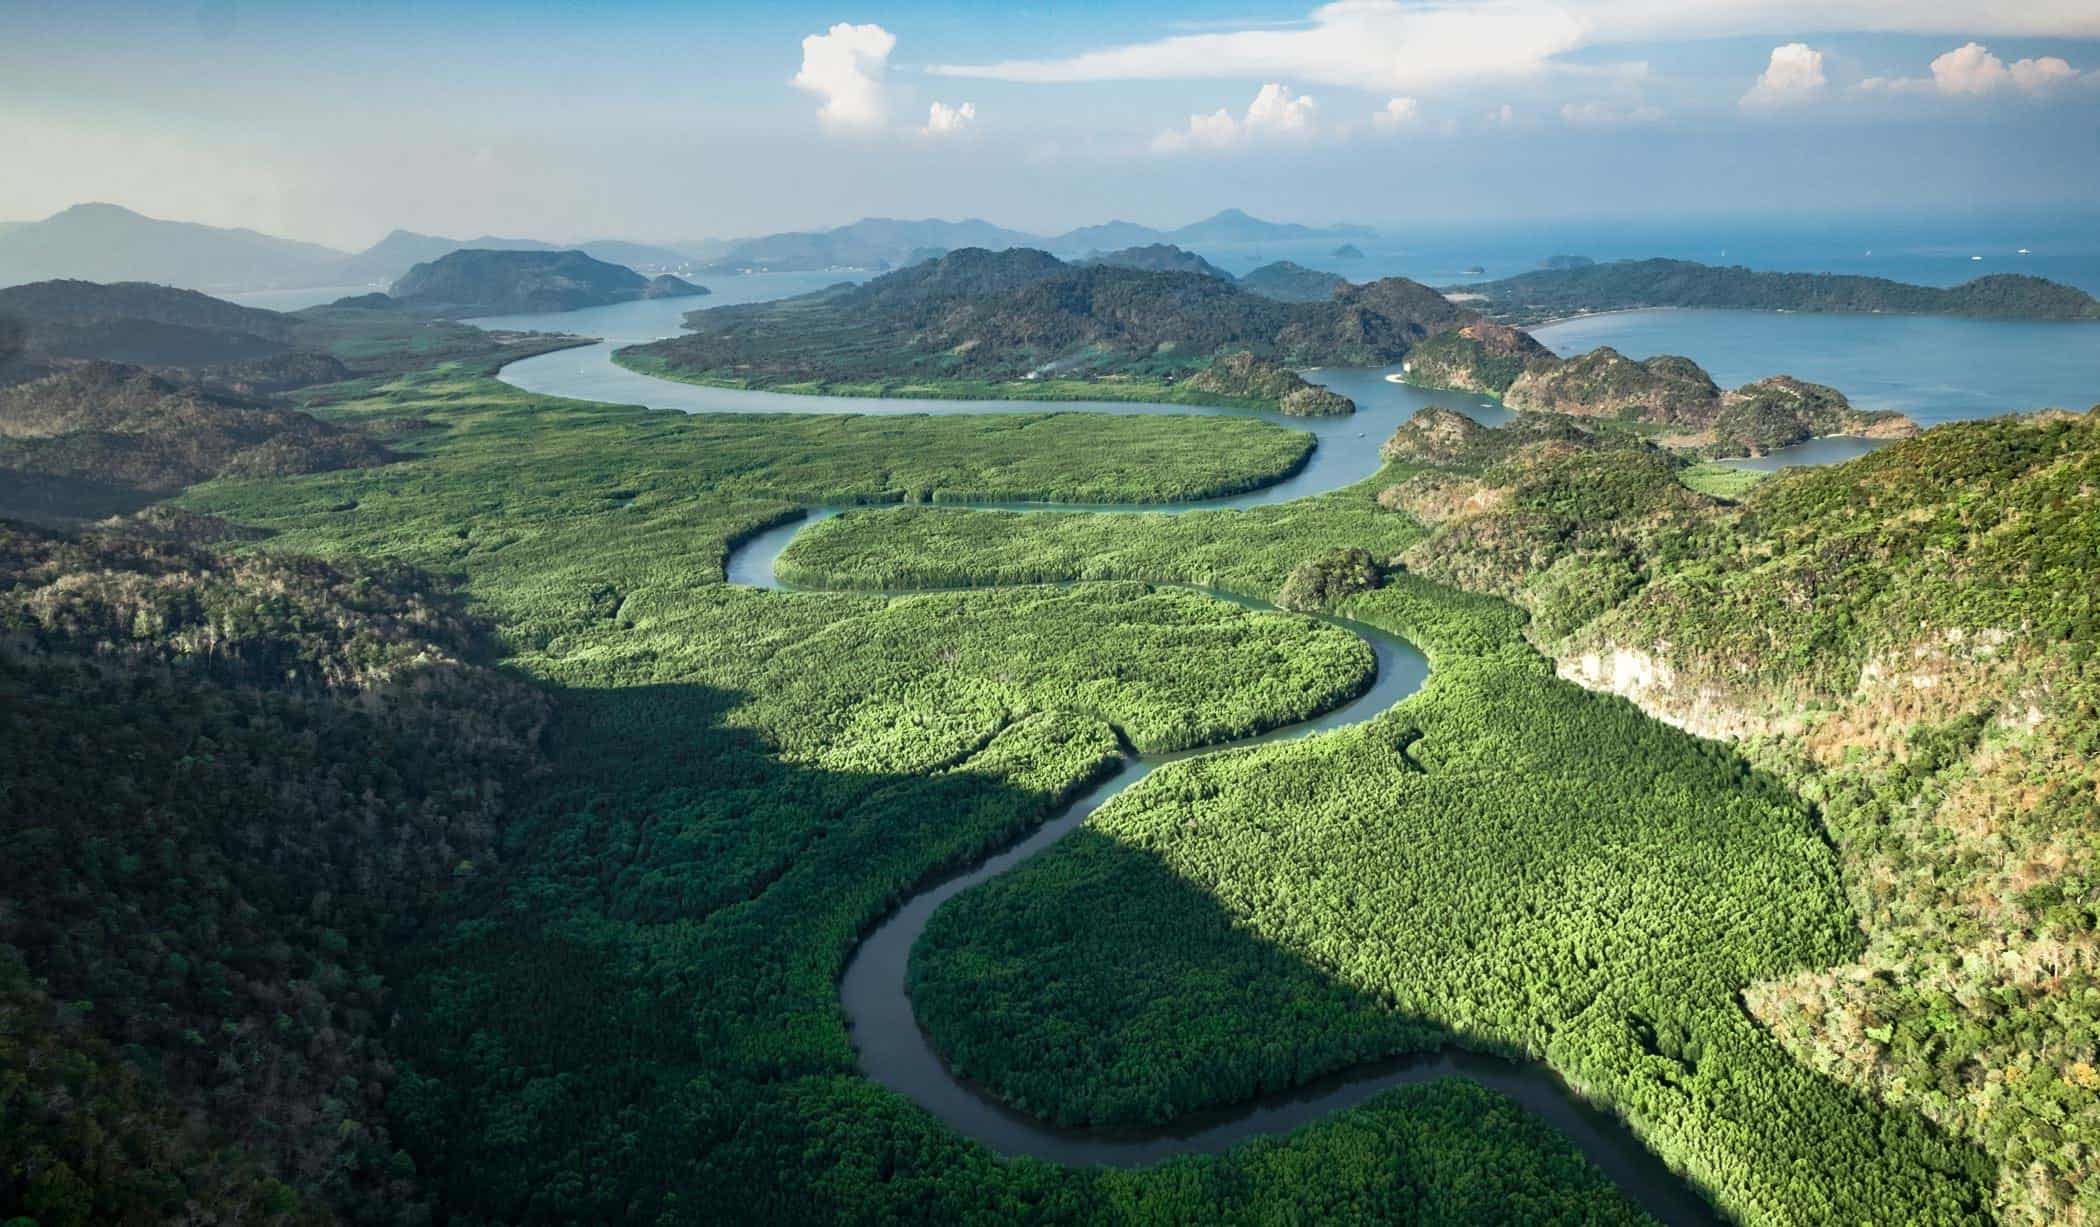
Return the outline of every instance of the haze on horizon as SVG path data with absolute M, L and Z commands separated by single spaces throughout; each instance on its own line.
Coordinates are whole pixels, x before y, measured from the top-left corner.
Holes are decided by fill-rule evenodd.
M 2100 194 L 2100 4 L 2060 0 L 1955 13 L 1952 6 L 1879 0 L 1744 0 L 1682 8 L 1640 0 L 1356 0 L 1238 4 L 1227 10 L 1100 1 L 1046 12 L 920 0 L 863 6 L 631 3 L 581 13 L 563 6 L 450 3 L 149 5 L 136 0 L 29 1 L 0 10 L 0 143 L 10 151 L 0 219 L 34 220 L 84 200 L 110 201 L 157 217 L 245 227 L 355 250 L 397 227 L 450 235 L 679 240 L 827 226 L 865 215 L 980 217 L 1048 233 L 1113 217 L 1171 226 L 1231 205 L 1288 221 L 1368 223 L 1888 209 L 2009 210 L 2090 205 Z

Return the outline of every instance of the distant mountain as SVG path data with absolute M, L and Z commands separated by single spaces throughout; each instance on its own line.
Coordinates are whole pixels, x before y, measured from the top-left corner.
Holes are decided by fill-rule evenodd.
M 1241 286 L 1249 291 L 1284 301 L 1314 302 L 1329 299 L 1350 285 L 1347 279 L 1337 274 L 1309 268 L 1289 261 L 1277 261 L 1253 270 L 1240 279 Z
M 1047 240 L 1046 249 L 1054 252 L 1082 255 L 1103 251 L 1112 251 L 1155 244 L 1165 240 L 1166 234 L 1158 229 L 1130 222 L 1117 220 L 1102 224 L 1082 227 Z
M 1031 234 L 972 218 L 961 221 L 866 219 L 829 230 L 777 234 L 739 241 L 703 266 L 703 271 L 808 271 L 836 268 L 881 269 L 906 266 L 944 252 L 972 248 L 996 251 L 1027 247 L 1068 256 L 1083 256 L 1166 243 L 1186 249 L 1196 244 L 1228 245 L 1371 233 L 1365 227 L 1341 226 L 1323 229 L 1264 221 L 1233 208 L 1170 232 L 1121 220 L 1080 228 L 1055 236 Z M 696 248 L 680 244 L 690 254 Z
M 1365 234 L 1365 227 L 1344 227 L 1318 228 L 1291 223 L 1278 223 L 1256 218 L 1236 208 L 1224 210 L 1205 219 L 1167 232 L 1165 239 L 1178 245 L 1205 244 L 1239 244 L 1282 241 Z
M 350 257 L 337 266 L 332 284 L 350 285 L 367 284 L 390 284 L 416 265 L 436 260 L 456 250 L 471 249 L 555 251 L 554 245 L 538 241 L 485 236 L 470 240 L 458 240 L 397 229 L 369 248 Z
M 345 259 L 344 253 L 318 245 L 273 237 L 252 231 L 149 218 L 116 205 L 82 203 L 44 220 L 11 226 L 0 233 L 0 286 L 58 279 L 78 279 L 107 282 L 146 281 L 200 290 L 277 287 L 322 284 L 328 270 Z
M 1485 312 L 1506 322 L 1525 323 L 1582 312 L 1647 307 L 1742 308 L 1818 312 L 1874 312 L 2044 319 L 2100 319 L 2100 301 L 2076 288 L 2029 276 L 2007 274 L 1987 276 L 1950 288 L 1918 286 L 1875 277 L 1754 271 L 1745 267 L 1716 267 L 1683 260 L 1651 259 L 1557 268 L 1463 287 L 1468 292 L 1485 297 Z
M 1044 245 L 1041 237 L 1003 228 L 975 218 L 958 221 L 871 218 L 825 231 L 784 233 L 740 241 L 704 267 L 702 271 L 806 271 L 833 268 L 880 268 L 909 263 L 926 252 L 978 247 L 995 250 Z
M 513 314 L 571 310 L 647 298 L 701 295 L 709 291 L 673 276 L 648 278 L 628 268 L 598 260 L 580 251 L 467 250 L 452 251 L 436 260 L 416 265 L 392 286 L 390 294 L 399 303 L 423 314 L 454 316 Z
M 614 239 L 599 239 L 576 244 L 574 248 L 602 261 L 645 272 L 661 272 L 684 269 L 694 262 L 691 258 L 667 246 Z M 485 243 L 475 242 L 473 246 L 489 246 Z
M 1155 243 L 1094 256 L 1084 262 L 1118 267 L 1158 271 L 1193 272 L 1230 282 L 1235 279 L 1229 274 L 1198 255 L 1167 244 Z

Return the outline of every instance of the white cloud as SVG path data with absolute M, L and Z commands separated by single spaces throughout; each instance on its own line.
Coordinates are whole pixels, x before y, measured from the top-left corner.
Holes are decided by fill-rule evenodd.
M 1565 123 L 1580 126 L 1609 126 L 1622 124 L 1651 122 L 1661 119 L 1664 113 L 1658 108 L 1643 104 L 1622 105 L 1600 100 L 1561 105 L 1560 114 Z
M 1493 126 L 1509 127 L 1514 125 L 1516 120 L 1515 112 L 1510 104 L 1505 103 L 1494 109 L 1489 110 L 1484 116 L 1485 122 Z
M 1313 134 L 1316 121 L 1317 104 L 1312 97 L 1294 95 L 1290 87 L 1277 83 L 1264 84 L 1247 111 L 1244 126 L 1249 135 L 1269 135 L 1287 137 L 1303 137 Z
M 807 36 L 802 40 L 803 62 L 792 84 L 824 98 L 818 119 L 828 129 L 839 132 L 867 132 L 881 129 L 888 119 L 888 100 L 885 80 L 889 56 L 896 43 L 895 36 L 877 24 L 856 25 L 844 22 L 833 25 L 826 33 Z
M 1414 125 L 1420 118 L 1420 109 L 1418 101 L 1411 97 L 1395 97 L 1388 100 L 1384 107 L 1373 113 L 1372 122 L 1374 127 L 1383 130 L 1394 130 Z
M 922 134 L 929 136 L 947 136 L 960 135 L 974 125 L 977 115 L 974 104 L 966 101 L 956 108 L 938 101 L 931 104 L 927 124 L 921 130 Z
M 2100 73 L 2082 74 L 2058 56 L 2021 59 L 2008 65 L 1981 44 L 1972 41 L 1931 61 L 1929 77 L 1871 77 L 1860 82 L 1856 88 L 1867 93 L 1908 94 L 1936 93 L 1951 98 L 1979 98 L 2014 90 L 2036 97 L 2077 80 L 2100 80 Z
M 1934 59 L 1930 66 L 1932 81 L 1940 93 L 1952 96 L 1977 96 L 2015 88 L 2034 95 L 2080 75 L 2063 59 L 2056 57 L 2021 59 L 2008 66 L 1980 43 L 1970 42 Z
M 2058 57 L 2041 57 L 2014 61 L 2009 71 L 2015 85 L 2031 93 L 2039 93 L 2077 78 L 2079 74 L 2068 62 Z
M 1892 32 L 1979 36 L 2100 37 L 2100 5 L 2088 0 L 2034 0 L 1992 5 L 1925 4 L 1914 0 L 1669 0 L 1446 0 L 1410 4 L 1397 0 L 1339 0 L 1314 9 L 1304 23 L 1283 26 L 1246 23 L 1238 28 L 1107 47 L 1065 58 L 935 66 L 934 74 L 1031 82 L 1068 82 L 1143 79 L 1289 79 L 1387 92 L 1432 92 L 1437 88 L 1486 78 L 1535 74 L 1571 50 L 1648 41 L 1750 35 L 1774 30 Z
M 1330 85 L 1387 91 L 1424 89 L 1492 75 L 1536 71 L 1547 58 L 1581 45 L 1582 24 L 1557 7 L 1538 0 L 1499 0 L 1495 3 L 1403 4 L 1396 0 L 1340 0 L 1315 9 L 1306 25 L 1289 28 L 1260 27 L 1186 35 L 1099 50 L 1068 58 L 934 67 L 935 74 L 1029 82 L 1074 82 L 1136 79 L 1297 78 Z
M 1157 136 L 1152 147 L 1159 152 L 1224 149 L 1249 140 L 1304 140 L 1317 134 L 1317 103 L 1312 97 L 1295 94 L 1288 86 L 1277 83 L 1265 84 L 1250 104 L 1243 118 L 1236 118 L 1224 107 L 1208 114 L 1191 114 L 1187 131 L 1168 131 Z
M 1753 109 L 1790 106 L 1824 97 L 1828 83 L 1824 68 L 1824 53 L 1798 42 L 1776 46 L 1770 54 L 1767 67 L 1740 101 L 1742 108 Z

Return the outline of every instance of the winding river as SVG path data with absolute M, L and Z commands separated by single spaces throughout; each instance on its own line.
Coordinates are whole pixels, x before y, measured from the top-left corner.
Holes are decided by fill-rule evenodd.
M 1056 843 L 1101 806 L 1160 766 L 1179 759 L 1308 735 L 1370 719 L 1417 691 L 1428 675 L 1427 662 L 1411 644 L 1375 627 L 1336 618 L 1323 619 L 1366 640 L 1376 659 L 1375 681 L 1361 696 L 1314 718 L 1253 738 L 1170 754 L 1136 756 L 1020 841 L 917 892 L 877 925 L 854 949 L 841 980 L 841 999 L 863 1072 L 994 1151 L 1076 1165 L 1145 1166 L 1180 1155 L 1219 1152 L 1258 1135 L 1283 1133 L 1394 1088 L 1459 1075 L 1498 1091 L 1558 1128 L 1637 1205 L 1666 1224 L 1723 1222 L 1701 1196 L 1642 1145 L 1616 1117 L 1587 1103 L 1545 1065 L 1447 1049 L 1361 1066 L 1283 1092 L 1146 1127 L 1064 1128 L 1010 1109 L 981 1087 L 953 1075 L 917 1022 L 905 985 L 909 953 L 937 908 L 954 896 L 1008 870 Z M 595 401 L 641 404 L 690 412 L 942 414 L 1090 412 L 1262 416 L 1314 434 L 1318 441 L 1310 462 L 1290 478 L 1260 490 L 1203 502 L 1086 508 L 1124 512 L 1164 512 L 1274 504 L 1343 487 L 1373 475 L 1380 467 L 1379 443 L 1425 404 L 1457 409 L 1492 425 L 1508 417 L 1499 405 L 1465 393 L 1427 391 L 1388 381 L 1384 371 L 1327 370 L 1310 377 L 1357 400 L 1359 413 L 1341 419 L 1291 419 L 1256 411 L 1155 404 L 874 399 L 780 395 L 679 384 L 623 369 L 610 360 L 618 345 L 674 334 L 694 300 L 661 300 L 553 315 L 481 320 L 483 326 L 592 333 L 607 338 L 600 344 L 527 358 L 503 368 L 501 379 L 528 391 Z M 798 532 L 840 509 L 812 507 L 804 517 L 758 534 L 734 550 L 727 564 L 729 582 L 779 591 L 773 564 Z M 698 305 L 748 301 L 814 288 L 818 281 L 755 277 Z M 1210 593 L 1250 609 L 1273 610 L 1262 600 Z M 1038 510 L 1028 504 L 953 504 Z

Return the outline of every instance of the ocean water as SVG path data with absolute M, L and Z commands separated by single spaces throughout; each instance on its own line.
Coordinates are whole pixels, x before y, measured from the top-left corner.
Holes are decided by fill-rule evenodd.
M 1697 360 L 1725 388 L 1773 374 L 1788 374 L 1839 389 L 1859 408 L 1899 410 L 1921 425 L 2051 407 L 2081 410 L 2100 402 L 2100 322 L 2000 321 L 1942 317 L 1680 309 L 1600 314 L 1533 329 L 1536 338 L 1564 357 L 1606 344 L 1635 359 L 1673 353 Z
M 2065 282 L 2100 296 L 2100 212 L 2051 211 L 1962 215 L 1810 215 L 1699 219 L 1687 221 L 1616 220 L 1390 226 L 1376 237 L 1203 247 L 1199 252 L 1235 275 L 1280 258 L 1338 273 L 1356 281 L 1401 274 L 1439 287 L 1504 277 L 1536 269 L 1552 254 L 1581 255 L 1600 261 L 1665 257 L 1774 271 L 1821 272 L 1877 276 L 1919 284 L 1947 286 L 1992 273 L 2023 273 Z M 1364 253 L 1360 259 L 1340 259 L 1334 252 L 1345 241 Z

